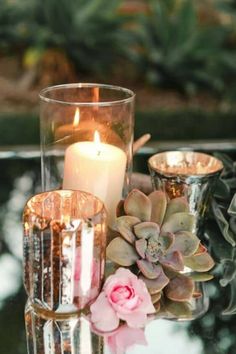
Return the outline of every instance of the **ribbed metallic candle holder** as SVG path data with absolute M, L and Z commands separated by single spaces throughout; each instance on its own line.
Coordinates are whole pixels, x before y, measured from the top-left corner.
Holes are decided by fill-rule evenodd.
M 207 154 L 189 151 L 169 151 L 156 154 L 149 159 L 148 164 L 153 186 L 155 190 L 161 190 L 165 192 L 170 200 L 177 198 L 183 198 L 186 202 L 188 212 L 195 216 L 195 224 L 193 232 L 197 233 L 204 219 L 205 213 L 208 206 L 209 199 L 215 186 L 215 184 L 223 168 L 222 162 L 216 158 Z
M 83 309 L 98 295 L 104 274 L 106 237 L 106 214 L 103 203 L 92 195 L 84 192 L 65 190 L 58 190 L 34 195 L 25 206 L 23 219 L 24 229 L 24 282 L 26 291 L 32 306 L 37 310 L 62 314 L 73 313 Z

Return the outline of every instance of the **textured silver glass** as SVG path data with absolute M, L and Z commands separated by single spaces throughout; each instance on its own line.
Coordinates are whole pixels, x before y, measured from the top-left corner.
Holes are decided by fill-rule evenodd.
M 222 162 L 219 160 L 209 155 L 201 153 L 189 151 L 169 151 L 156 154 L 149 159 L 148 164 L 153 186 L 155 190 L 162 190 L 168 195 L 169 199 L 183 197 L 188 204 L 189 212 L 195 216 L 195 232 L 198 232 L 199 228 L 202 224 L 205 213 L 208 206 L 208 202 L 214 188 L 215 183 L 223 168 Z
M 52 317 L 44 316 L 36 311 L 28 302 L 25 311 L 25 321 L 27 345 L 28 354 L 103 354 L 103 338 L 91 332 L 91 325 L 88 320 L 83 316 Z
M 24 282 L 26 291 L 32 305 L 40 311 L 49 311 L 60 314 L 77 312 L 83 309 L 98 295 L 104 274 L 106 237 L 106 214 L 103 203 L 98 199 L 88 193 L 77 191 L 59 190 L 39 194 L 32 197 L 25 206 L 23 222 L 24 228 Z

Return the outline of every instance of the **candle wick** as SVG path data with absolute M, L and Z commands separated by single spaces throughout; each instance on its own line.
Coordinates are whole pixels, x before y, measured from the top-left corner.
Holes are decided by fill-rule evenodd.
M 98 150 L 97 152 L 97 156 L 100 156 L 101 152 L 101 150 Z

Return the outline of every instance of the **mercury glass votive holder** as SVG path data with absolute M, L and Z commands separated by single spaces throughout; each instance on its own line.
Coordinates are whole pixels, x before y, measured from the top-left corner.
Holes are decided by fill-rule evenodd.
M 28 354 L 103 354 L 103 338 L 97 335 L 91 331 L 91 325 L 88 319 L 84 315 L 78 316 L 72 315 L 64 317 L 56 316 L 51 317 L 37 312 L 28 301 L 25 310 L 25 322 L 27 346 L 27 350 Z
M 132 159 L 134 96 L 133 92 L 124 88 L 110 85 L 79 83 L 48 87 L 40 92 L 40 118 L 42 170 L 42 187 L 44 191 L 61 188 L 86 191 L 98 197 L 104 202 L 108 212 L 108 222 L 111 226 L 114 221 L 118 202 L 127 194 L 132 164 Z
M 106 238 L 106 213 L 103 203 L 97 198 L 90 194 L 80 191 L 58 190 L 34 195 L 27 203 L 24 209 L 23 219 L 24 233 L 23 245 L 24 251 L 23 263 L 24 271 L 24 285 L 31 304 L 39 311 L 45 312 L 51 312 L 59 314 L 73 313 L 84 309 L 99 293 L 104 274 Z
M 169 151 L 156 154 L 149 159 L 148 164 L 153 186 L 155 190 L 160 190 L 165 191 L 170 201 L 171 199 L 179 198 L 180 204 L 176 203 L 173 209 L 170 213 L 175 213 L 175 207 L 177 212 L 186 212 L 194 215 L 195 219 L 192 232 L 198 233 L 199 230 L 203 223 L 205 214 L 209 203 L 209 199 L 214 189 L 217 180 L 223 168 L 222 162 L 216 158 L 207 154 L 190 151 Z

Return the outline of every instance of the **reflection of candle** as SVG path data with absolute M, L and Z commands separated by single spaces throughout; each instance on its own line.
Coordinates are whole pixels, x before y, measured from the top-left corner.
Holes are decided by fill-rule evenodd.
M 55 132 L 55 140 L 58 140 L 70 137 L 70 136 L 78 131 L 78 127 L 80 118 L 80 113 L 79 108 L 76 108 L 73 124 L 65 124 L 58 127 Z
M 81 190 L 89 192 L 100 198 L 104 203 L 108 212 L 108 222 L 110 225 L 114 222 L 116 210 L 116 207 L 122 196 L 122 191 L 124 180 L 127 157 L 125 153 L 118 147 L 108 144 L 102 143 L 95 139 L 94 142 L 89 141 L 79 142 L 71 145 L 66 149 L 65 158 L 63 188 L 66 189 Z
M 112 141 L 113 144 L 120 146 L 120 147 L 124 145 L 122 140 L 119 135 L 110 128 L 105 124 L 102 124 L 94 120 L 89 119 L 81 120 L 80 118 L 81 112 L 80 108 L 76 108 L 74 119 L 72 124 L 65 124 L 60 126 L 55 129 L 55 141 L 62 142 L 66 144 L 71 144 L 75 142 L 82 141 L 91 141 L 94 131 L 98 130 L 102 141 L 106 142 L 107 141 Z M 97 105 L 93 108 L 96 110 Z

